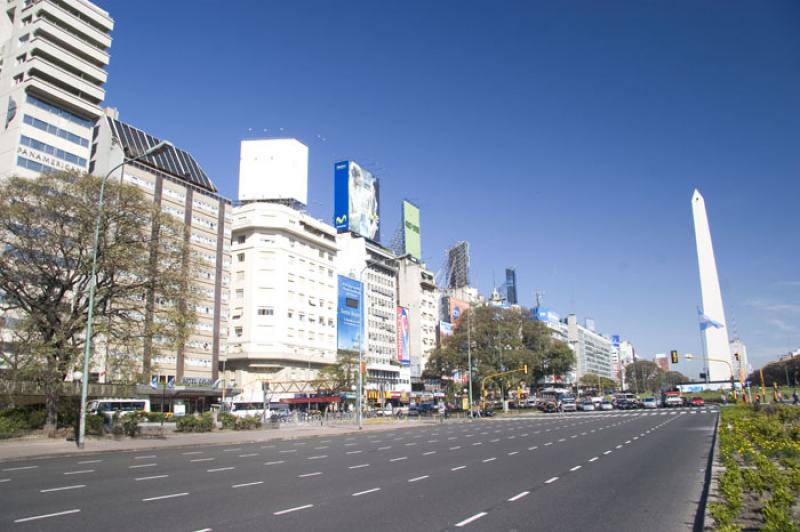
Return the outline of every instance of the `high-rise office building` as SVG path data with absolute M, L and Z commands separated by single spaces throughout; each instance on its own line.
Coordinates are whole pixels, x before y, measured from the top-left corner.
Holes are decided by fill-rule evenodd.
M 158 376 L 164 381 L 174 378 L 176 383 L 186 385 L 210 385 L 217 379 L 219 362 L 224 358 L 224 341 L 227 336 L 228 308 L 228 295 L 230 276 L 231 201 L 220 195 L 211 180 L 190 153 L 177 148 L 170 148 L 160 154 L 127 163 L 110 177 L 136 186 L 163 211 L 187 226 L 185 237 L 199 266 L 191 272 L 192 289 L 195 296 L 194 308 L 197 319 L 194 328 L 185 343 L 172 352 L 154 353 L 146 339 L 142 361 L 145 377 Z M 102 176 L 123 161 L 124 153 L 140 153 L 159 143 L 159 139 L 118 119 L 117 112 L 110 108 L 104 117 L 98 122 L 90 171 Z M 142 305 L 144 314 L 158 302 L 149 301 Z
M 452 289 L 464 288 L 469 286 L 469 270 L 470 266 L 469 255 L 469 242 L 463 241 L 456 244 L 448 250 L 447 263 L 447 288 Z
M 510 305 L 514 305 L 518 304 L 517 293 L 517 285 L 515 268 L 508 268 L 505 270 L 506 280 L 505 286 L 506 290 L 506 302 Z
M 4 126 L 0 132 L 0 177 L 12 175 L 36 176 L 44 172 L 67 170 L 87 171 L 89 167 L 94 124 L 104 114 L 100 106 L 105 96 L 103 86 L 107 78 L 106 68 L 109 62 L 110 34 L 114 24 L 109 14 L 86 0 L 7 0 L 0 22 L 0 43 L 2 50 L 0 73 L 0 103 L 4 111 Z
M 568 341 L 576 356 L 576 379 L 579 380 L 583 375 L 592 374 L 607 378 L 616 380 L 616 375 L 614 375 L 612 355 L 614 350 L 610 339 L 586 327 L 579 325 L 575 314 L 569 314 L 566 319 L 568 330 Z

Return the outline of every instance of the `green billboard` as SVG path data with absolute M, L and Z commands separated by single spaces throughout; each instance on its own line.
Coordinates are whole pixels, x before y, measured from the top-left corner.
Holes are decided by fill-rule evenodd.
M 420 223 L 420 212 L 418 207 L 407 200 L 403 200 L 403 232 L 404 252 L 421 261 L 421 246 Z

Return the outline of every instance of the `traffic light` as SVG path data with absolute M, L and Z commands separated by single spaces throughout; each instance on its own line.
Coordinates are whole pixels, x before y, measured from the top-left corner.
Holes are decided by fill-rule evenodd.
M 676 364 L 679 362 L 677 350 L 672 350 L 671 353 L 671 360 L 672 364 Z
M 523 368 L 524 370 L 524 372 L 527 376 L 528 372 L 528 368 L 527 364 L 524 364 Z
M 738 362 L 740 360 L 739 355 L 740 354 L 736 353 L 734 355 L 736 361 Z

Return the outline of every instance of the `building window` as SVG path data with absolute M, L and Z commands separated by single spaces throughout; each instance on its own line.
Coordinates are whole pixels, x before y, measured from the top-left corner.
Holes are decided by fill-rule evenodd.
M 287 313 L 287 317 L 290 319 L 292 319 L 294 314 L 294 311 L 292 310 L 288 310 Z
M 237 256 L 237 261 L 240 262 L 244 262 L 245 260 L 245 253 L 238 253 Z
M 257 314 L 261 316 L 273 316 L 274 314 L 274 309 L 271 307 L 259 307 L 257 310 Z
M 243 334 L 243 328 L 241 327 L 235 327 L 234 329 L 234 333 L 236 337 L 241 337 Z
M 23 135 L 20 138 L 20 144 L 51 155 L 70 163 L 84 167 L 87 165 L 87 160 L 74 154 Z
M 89 143 L 88 139 L 79 136 L 38 119 L 34 118 L 29 115 L 23 115 L 23 122 L 36 128 L 74 143 L 84 147 L 88 147 Z
M 244 294 L 244 290 L 242 289 L 236 289 L 235 293 L 235 297 L 238 299 L 242 299 Z
M 241 235 L 237 237 L 237 243 L 240 244 L 244 244 L 246 241 L 246 235 Z

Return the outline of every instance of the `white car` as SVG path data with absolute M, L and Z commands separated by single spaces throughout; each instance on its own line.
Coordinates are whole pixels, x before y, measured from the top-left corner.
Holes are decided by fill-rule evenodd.
M 595 411 L 595 407 L 593 402 L 590 400 L 584 400 L 581 405 L 581 409 L 585 412 L 591 411 Z
M 609 410 L 613 410 L 613 404 L 608 400 L 602 400 L 599 406 L 599 410 L 605 411 Z
M 642 407 L 646 409 L 656 409 L 658 405 L 657 406 L 657 401 L 655 397 L 645 397 L 642 401 Z

